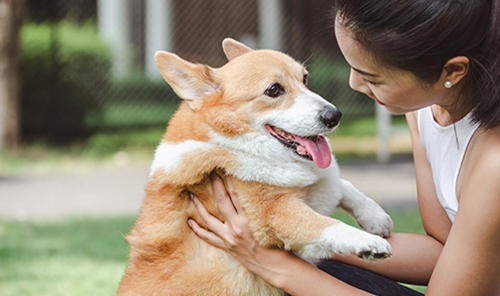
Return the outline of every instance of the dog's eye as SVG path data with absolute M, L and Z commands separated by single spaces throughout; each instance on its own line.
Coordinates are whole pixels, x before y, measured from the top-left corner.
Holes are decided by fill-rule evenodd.
M 285 92 L 282 86 L 278 83 L 274 83 L 266 90 L 265 94 L 273 98 L 277 97 Z
M 307 85 L 309 77 L 309 74 L 304 74 L 303 79 L 303 84 L 306 85 Z

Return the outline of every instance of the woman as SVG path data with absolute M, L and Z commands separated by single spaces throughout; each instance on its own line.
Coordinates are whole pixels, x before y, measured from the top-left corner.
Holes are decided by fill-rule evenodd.
M 227 194 L 220 179 L 214 179 L 213 184 L 221 210 L 226 220 L 225 224 L 211 216 L 195 198 L 199 211 L 211 232 L 202 229 L 193 221 L 188 221 L 193 230 L 206 241 L 231 253 L 245 266 L 271 284 L 293 295 L 409 295 L 413 293 L 395 283 L 400 282 L 428 285 L 426 295 L 500 295 L 500 181 L 500 0 L 337 0 L 335 7 L 335 32 L 340 49 L 351 67 L 350 86 L 374 99 L 392 113 L 406 115 L 411 134 L 416 172 L 419 206 L 426 235 L 393 233 L 389 239 L 395 254 L 390 258 L 376 263 L 369 263 L 350 256 L 338 256 L 323 262 L 321 268 L 327 272 L 317 269 L 291 254 L 281 250 L 263 248 L 252 238 L 245 215 L 234 193 Z

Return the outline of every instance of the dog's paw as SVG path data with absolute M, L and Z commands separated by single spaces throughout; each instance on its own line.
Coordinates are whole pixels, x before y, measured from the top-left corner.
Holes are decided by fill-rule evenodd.
M 379 236 L 371 234 L 353 227 L 343 224 L 339 224 L 337 225 L 331 226 L 324 231 L 322 235 L 330 237 L 333 242 L 334 240 L 333 246 L 339 250 L 334 253 L 347 254 L 349 253 L 368 261 L 378 261 L 390 257 L 392 254 L 392 249 L 388 241 Z
M 366 215 L 361 215 L 363 216 L 357 218 L 358 224 L 366 231 L 372 234 L 378 235 L 384 237 L 389 237 L 393 227 L 393 222 L 391 218 L 382 208 L 375 209 L 377 210 L 372 209 L 372 212 Z
M 389 243 L 380 236 L 374 235 L 342 223 L 339 223 L 328 227 L 324 230 L 318 239 L 302 248 L 299 253 L 301 257 L 306 259 L 311 258 L 329 258 L 333 253 L 340 254 L 352 254 L 369 261 L 378 261 L 392 256 L 392 249 Z

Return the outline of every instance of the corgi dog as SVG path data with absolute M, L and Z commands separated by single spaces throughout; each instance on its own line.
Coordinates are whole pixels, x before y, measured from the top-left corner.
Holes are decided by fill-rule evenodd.
M 209 175 L 213 172 L 232 177 L 240 203 L 249 221 L 249 226 L 256 240 L 265 247 L 288 249 L 310 262 L 334 254 L 353 254 L 368 260 L 378 260 L 390 256 L 392 252 L 390 245 L 383 237 L 389 237 L 393 225 L 392 220 L 377 203 L 365 196 L 348 181 L 341 179 L 338 165 L 323 134 L 335 129 L 342 115 L 336 107 L 306 88 L 308 73 L 304 66 L 285 54 L 270 50 L 254 50 L 230 38 L 223 40 L 223 49 L 230 62 L 219 68 L 187 62 L 174 54 L 160 51 L 155 54 L 156 62 L 163 77 L 183 101 L 169 123 L 167 130 L 156 151 L 142 207 L 135 225 L 126 238 L 130 245 L 129 261 L 117 295 L 282 295 L 286 294 L 249 271 L 228 253 L 205 242 L 194 233 L 187 224 L 188 218 L 204 225 L 190 197 L 189 191 L 197 196 L 211 214 L 224 221 L 215 200 Z M 338 205 L 350 213 L 365 231 L 355 228 L 329 217 Z

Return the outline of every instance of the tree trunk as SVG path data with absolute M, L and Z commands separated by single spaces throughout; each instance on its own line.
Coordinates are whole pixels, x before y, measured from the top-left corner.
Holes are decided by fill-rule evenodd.
M 17 148 L 20 144 L 19 102 L 20 92 L 19 42 L 19 31 L 22 24 L 23 8 L 24 0 L 0 0 L 0 149 L 9 148 Z

